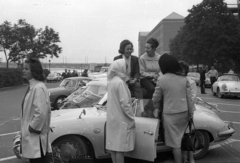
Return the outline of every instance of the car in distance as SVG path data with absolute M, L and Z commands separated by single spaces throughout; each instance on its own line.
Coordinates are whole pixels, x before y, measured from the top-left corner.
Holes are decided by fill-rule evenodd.
M 46 81 L 49 82 L 55 81 L 56 82 L 61 81 L 61 80 L 58 74 L 56 73 L 51 73 L 47 76 Z
M 83 87 L 81 87 L 75 91 L 70 95 L 63 101 L 63 107 L 62 105 L 61 109 L 67 109 L 87 107 L 91 107 L 98 103 L 105 94 L 106 94 L 107 90 L 107 79 L 105 78 L 98 78 L 87 83 L 87 85 Z
M 196 85 L 200 85 L 200 74 L 197 72 L 188 72 L 187 76 L 193 80 L 195 81 Z
M 240 96 L 240 80 L 238 75 L 237 74 L 227 73 L 222 74 L 224 75 L 219 76 L 217 80 L 212 86 L 212 90 L 213 94 L 218 96 L 219 98 L 223 98 L 225 96 L 233 96 L 237 97 Z
M 95 107 L 72 109 L 63 109 L 52 112 L 51 122 L 50 127 L 54 130 L 50 134 L 50 138 L 52 142 L 52 146 L 54 150 L 54 155 L 58 155 L 63 161 L 68 162 L 72 157 L 83 156 L 94 159 L 109 158 L 110 154 L 105 149 L 106 124 L 107 106 L 107 92 Z M 126 157 L 136 158 L 153 162 L 157 155 L 157 152 L 171 151 L 172 148 L 165 146 L 161 134 L 162 128 L 159 128 L 160 124 L 160 120 L 156 118 L 151 118 L 141 117 L 141 112 L 148 101 L 141 99 L 141 102 L 134 100 L 133 105 L 135 117 L 135 126 L 136 138 L 135 147 L 133 151 L 126 153 Z M 194 152 L 194 159 L 201 159 L 207 152 L 211 142 L 216 142 L 225 140 L 232 136 L 235 130 L 231 127 L 232 123 L 222 121 L 218 115 L 214 112 L 220 111 L 218 109 L 198 98 L 196 105 L 196 110 L 194 113 L 194 121 L 197 132 L 205 147 Z
M 50 98 L 52 110 L 57 110 L 61 107 L 62 103 L 63 100 L 72 93 L 72 92 L 80 87 L 87 85 L 85 84 L 92 80 L 91 78 L 87 77 L 71 77 L 63 80 L 58 87 L 54 88 L 52 88 L 48 89 L 50 96 Z

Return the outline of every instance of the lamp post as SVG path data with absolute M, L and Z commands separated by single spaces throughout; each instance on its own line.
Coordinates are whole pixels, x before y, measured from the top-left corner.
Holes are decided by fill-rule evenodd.
M 49 60 L 49 71 L 51 72 L 50 68 L 51 60 Z

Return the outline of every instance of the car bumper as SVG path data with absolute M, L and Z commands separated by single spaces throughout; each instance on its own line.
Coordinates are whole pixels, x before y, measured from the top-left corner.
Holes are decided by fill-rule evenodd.
M 235 131 L 233 125 L 233 123 L 231 122 L 226 122 L 228 125 L 228 130 L 223 131 L 218 133 L 218 137 L 225 139 L 226 139 L 233 135 Z
M 221 92 L 222 95 L 229 96 L 240 96 L 240 92 Z

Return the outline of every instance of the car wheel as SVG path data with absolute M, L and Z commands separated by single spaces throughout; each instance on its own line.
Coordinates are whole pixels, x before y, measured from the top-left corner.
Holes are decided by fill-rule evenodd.
M 221 93 L 219 88 L 217 88 L 217 94 L 218 98 L 223 98 L 223 95 Z
M 59 157 L 57 158 L 63 161 L 61 162 L 68 163 L 70 159 L 75 157 L 78 156 L 90 156 L 89 147 L 85 141 L 79 137 L 77 136 L 65 136 L 61 138 L 60 138 L 53 142 L 52 146 L 53 148 L 53 155 Z
M 193 152 L 194 158 L 194 159 L 198 160 L 196 159 L 200 159 L 207 153 L 210 143 L 210 139 L 208 133 L 205 131 L 196 131 L 196 133 L 202 141 L 204 146 L 204 148 L 197 150 Z
M 61 96 L 59 97 L 55 100 L 54 107 L 55 110 L 59 110 L 63 104 L 63 102 L 62 104 L 63 100 L 67 97 L 65 96 Z

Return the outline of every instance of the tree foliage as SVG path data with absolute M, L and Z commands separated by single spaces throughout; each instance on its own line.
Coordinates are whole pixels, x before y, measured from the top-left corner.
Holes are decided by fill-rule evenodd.
M 53 29 L 46 26 L 44 30 L 42 28 L 38 29 L 37 29 L 32 25 L 28 23 L 24 20 L 20 19 L 17 23 L 12 26 L 10 22 L 5 21 L 4 23 L 0 25 L 0 44 L 3 48 L 7 62 L 7 68 L 8 66 L 8 61 L 12 62 L 19 63 L 23 62 L 23 59 L 27 57 L 27 55 L 37 58 L 44 58 L 48 55 L 52 57 L 58 57 L 62 50 L 62 49 L 57 43 L 61 42 L 60 41 L 59 34 L 53 30 Z
M 181 28 L 179 32 L 174 39 L 171 40 L 170 44 L 170 48 L 171 54 L 175 56 L 179 59 L 185 60 L 191 64 L 217 65 L 217 66 L 222 68 L 222 71 L 225 71 L 230 68 L 235 68 L 236 63 L 240 61 L 240 23 L 227 8 L 227 4 L 222 1 L 224 0 L 203 0 L 203 2 L 193 7 L 192 9 L 188 10 L 189 14 L 185 19 L 185 25 Z

